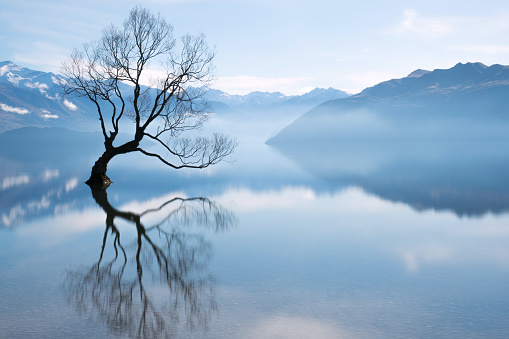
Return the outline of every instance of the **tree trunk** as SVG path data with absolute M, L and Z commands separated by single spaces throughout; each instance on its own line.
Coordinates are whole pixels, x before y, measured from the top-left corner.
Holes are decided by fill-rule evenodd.
M 124 144 L 118 147 L 112 147 L 112 140 L 108 140 L 105 142 L 106 150 L 101 156 L 95 163 L 92 168 L 90 178 L 86 182 L 90 187 L 98 189 L 106 190 L 112 182 L 110 178 L 106 175 L 107 170 L 107 166 L 110 160 L 116 155 L 128 153 L 133 152 L 138 150 L 139 140 L 135 139 Z
M 107 164 L 117 153 L 114 148 L 105 151 L 102 155 L 95 163 L 92 168 L 90 178 L 86 182 L 90 187 L 98 189 L 105 190 L 112 182 L 106 173 L 107 171 Z

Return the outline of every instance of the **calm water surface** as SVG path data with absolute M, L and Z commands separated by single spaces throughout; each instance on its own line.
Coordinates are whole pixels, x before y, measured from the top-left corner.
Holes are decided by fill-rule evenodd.
M 171 171 L 136 155 L 113 160 L 109 173 L 115 183 L 105 192 L 93 192 L 84 183 L 99 146 L 80 144 L 72 156 L 59 145 L 27 147 L 2 141 L 0 159 L 0 337 L 7 338 L 394 338 L 509 338 L 509 197 L 507 144 L 497 142 L 399 145 L 334 145 L 316 150 L 272 148 L 255 138 L 241 143 L 234 163 L 225 163 L 204 171 Z

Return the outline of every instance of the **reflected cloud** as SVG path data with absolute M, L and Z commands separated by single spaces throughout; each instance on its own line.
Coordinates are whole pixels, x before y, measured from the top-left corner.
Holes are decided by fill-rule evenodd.
M 317 319 L 283 315 L 278 315 L 271 318 L 264 319 L 258 322 L 254 327 L 247 330 L 240 336 L 243 338 L 251 338 L 255 339 L 260 338 L 286 338 L 290 339 L 305 338 L 328 339 L 337 338 L 357 338 L 357 336 L 344 329 L 340 328 L 329 322 Z
M 50 212 L 50 214 L 54 214 L 54 210 L 51 209 L 55 204 L 54 200 L 59 198 L 61 194 L 61 190 L 52 188 L 38 199 L 33 199 L 17 202 L 15 206 L 10 208 L 8 213 L 3 212 L 0 226 L 4 226 L 11 227 L 22 223 L 25 217 L 30 217 L 39 216 L 45 212 Z M 49 180 L 43 179 L 43 183 Z
M 50 170 L 51 169 L 47 169 L 43 172 L 42 177 L 43 182 L 46 182 L 54 178 L 55 178 L 59 177 L 60 173 L 58 169 Z
M 71 238 L 79 236 L 89 231 L 102 228 L 101 223 L 103 219 L 102 212 L 96 208 L 88 208 L 82 211 L 74 210 L 72 205 L 56 205 L 54 215 L 50 218 L 41 218 L 29 223 L 23 227 L 16 229 L 19 236 L 26 239 L 35 240 L 37 245 L 43 248 L 50 247 L 67 241 Z M 14 219 L 15 225 L 25 216 L 28 210 L 20 210 L 23 214 L 16 219 Z
M 12 187 L 17 186 L 28 184 L 31 178 L 27 175 L 18 175 L 20 176 L 6 177 L 4 178 L 2 182 L 2 190 L 5 190 Z
M 205 328 L 212 313 L 216 311 L 215 290 L 215 279 L 206 269 L 212 253 L 211 245 L 202 234 L 189 232 L 189 226 L 198 226 L 215 232 L 228 230 L 236 224 L 236 217 L 216 203 L 206 198 L 183 198 L 176 196 L 156 205 L 144 206 L 144 210 L 138 213 L 117 209 L 110 204 L 105 190 L 92 190 L 93 198 L 106 214 L 106 226 L 98 261 L 90 267 L 69 271 L 63 286 L 69 301 L 81 315 L 105 324 L 114 335 L 126 335 L 133 338 L 169 338 L 178 336 L 183 327 L 187 330 L 192 331 L 197 328 Z M 121 228 L 117 225 L 120 220 L 136 227 L 136 235 L 127 247 L 121 239 Z M 144 203 L 135 206 L 139 209 Z
M 439 211 L 431 210 L 419 211 L 404 203 L 383 199 L 358 187 L 350 187 L 332 192 L 319 192 L 307 187 L 298 187 L 286 186 L 279 190 L 253 191 L 245 188 L 231 189 L 214 199 L 225 204 L 232 204 L 243 220 L 258 220 L 263 215 L 264 225 L 246 223 L 247 228 L 257 228 L 261 240 L 269 232 L 274 236 L 284 236 L 287 243 L 291 243 L 292 247 L 285 247 L 297 259 L 307 260 L 318 253 L 336 248 L 340 239 L 351 239 L 347 245 L 356 248 L 369 248 L 369 252 L 376 251 L 381 256 L 389 256 L 393 261 L 401 263 L 408 273 L 418 273 L 425 268 L 440 266 L 454 266 L 460 264 L 482 263 L 502 267 L 509 267 L 509 249 L 505 244 L 509 238 L 508 213 L 488 214 L 477 217 L 464 217 L 449 211 Z M 306 234 L 288 240 L 289 234 Z M 319 246 L 310 246 L 319 242 Z M 298 252 L 292 249 L 299 248 Z
M 259 211 L 288 209 L 293 210 L 297 210 L 308 209 L 312 206 L 318 203 L 324 204 L 323 207 L 328 206 L 338 211 L 359 211 L 370 212 L 386 210 L 397 205 L 364 191 L 362 188 L 353 186 L 330 193 L 328 192 L 316 192 L 312 187 L 286 186 L 278 190 L 258 191 L 254 191 L 247 188 L 232 189 L 216 199 L 228 203 L 233 204 L 238 211 Z
M 452 260 L 455 255 L 455 249 L 447 245 L 442 244 L 430 243 L 426 244 L 421 244 L 414 247 L 401 254 L 406 266 L 407 272 L 416 272 L 419 270 L 419 266 L 423 264 L 442 264 L 448 261 Z
M 272 190 L 260 192 L 254 191 L 247 188 L 243 188 L 230 190 L 221 197 L 217 198 L 228 202 L 229 203 L 234 204 L 237 210 L 242 211 L 257 211 L 269 209 L 289 209 L 301 207 L 306 205 L 308 201 L 315 199 L 316 196 L 314 191 L 310 188 L 302 187 L 285 187 L 279 190 Z
M 16 205 L 15 207 L 11 208 L 9 213 L 7 214 L 3 213 L 2 216 L 1 220 L 3 225 L 7 227 L 10 227 L 25 214 L 25 212 L 21 207 L 20 205 Z
M 68 192 L 73 190 L 77 187 L 78 183 L 78 178 L 73 178 L 69 180 L 68 180 L 65 185 L 65 191 Z

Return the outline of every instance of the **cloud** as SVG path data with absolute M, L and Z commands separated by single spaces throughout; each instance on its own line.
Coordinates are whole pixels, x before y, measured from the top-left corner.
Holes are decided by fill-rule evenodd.
M 37 211 L 43 210 L 49 208 L 51 203 L 48 196 L 46 195 L 39 200 L 35 200 L 31 201 L 27 204 L 27 208 L 28 210 Z
M 447 262 L 453 258 L 455 250 L 452 246 L 443 244 L 431 243 L 424 243 L 422 244 L 417 244 L 412 247 L 402 250 L 400 254 L 406 266 L 407 272 L 417 272 L 421 264 L 435 264 Z
M 63 102 L 65 106 L 69 109 L 73 111 L 76 111 L 77 110 L 77 106 L 70 101 L 66 99 L 64 99 L 64 102 Z
M 468 46 L 452 46 L 448 48 L 449 50 L 456 51 L 472 52 L 476 53 L 491 54 L 509 54 L 509 45 L 472 45 Z
M 244 95 L 254 91 L 263 91 L 274 92 L 278 91 L 288 95 L 301 93 L 309 87 L 310 77 L 291 77 L 273 78 L 244 75 L 239 75 L 237 76 L 231 76 L 219 77 L 213 87 L 218 88 L 230 94 L 237 94 Z
M 229 195 L 234 198 L 236 209 L 244 211 L 255 211 L 269 208 L 273 209 L 294 208 L 302 208 L 310 201 L 315 200 L 315 195 L 314 191 L 308 188 L 300 187 L 285 187 L 278 191 L 268 191 L 261 194 L 247 189 L 238 189 L 229 191 Z
M 25 214 L 25 212 L 21 207 L 20 205 L 16 205 L 16 206 L 10 209 L 9 214 L 2 213 L 1 223 L 0 224 L 2 224 L 7 227 L 9 227 L 15 223 L 18 220 Z
M 398 34 L 407 33 L 411 33 L 430 38 L 434 38 L 453 32 L 452 28 L 447 18 L 437 18 L 425 17 L 417 13 L 417 11 L 413 9 L 406 9 L 403 13 L 403 20 L 393 29 L 389 32 Z
M 47 88 L 48 90 L 48 85 L 45 85 L 47 84 L 37 82 L 33 83 L 28 82 L 24 85 L 27 87 L 34 89 L 40 89 L 38 90 L 42 93 L 46 93 Z
M 28 175 L 19 175 L 21 176 L 12 177 L 8 177 L 4 178 L 2 184 L 1 188 L 4 190 L 9 188 L 15 186 L 23 185 L 28 183 L 30 179 Z
M 62 85 L 67 83 L 67 81 L 63 78 L 59 76 L 58 77 L 56 76 L 51 76 L 52 82 L 57 85 Z
M 22 115 L 30 113 L 30 112 L 28 109 L 19 107 L 14 107 L 1 103 L 0 104 L 0 109 L 1 109 L 6 112 L 14 113 Z
M 11 63 L 0 67 L 0 76 L 2 76 L 7 73 L 11 71 L 12 70 L 21 70 L 21 67 L 14 65 L 16 64 Z
M 66 193 L 76 188 L 78 184 L 78 179 L 76 178 L 72 178 L 66 182 L 65 187 Z
M 245 338 L 329 338 L 349 338 L 353 337 L 351 333 L 328 322 L 317 319 L 303 317 L 299 317 L 287 315 L 279 315 L 277 316 L 263 319 L 257 322 L 254 327 L 246 329 L 242 336 Z
M 48 111 L 44 109 L 41 109 L 41 117 L 46 120 L 49 119 L 55 119 L 59 118 L 58 115 L 52 114 Z
M 47 169 L 42 173 L 42 178 L 43 182 L 46 182 L 54 178 L 60 177 L 59 176 L 59 170 L 57 169 L 53 170 Z

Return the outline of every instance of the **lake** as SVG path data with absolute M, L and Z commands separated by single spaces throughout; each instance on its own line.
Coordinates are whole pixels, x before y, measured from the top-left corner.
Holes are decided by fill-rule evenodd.
M 204 170 L 172 170 L 142 156 L 128 155 L 112 160 L 108 173 L 114 183 L 104 192 L 94 192 L 83 183 L 100 151 L 100 137 L 61 130 L 25 130 L 0 139 L 0 338 L 405 338 L 509 338 L 509 220 L 508 143 L 503 141 L 388 143 L 351 143 L 298 147 L 264 145 L 268 134 L 245 135 L 243 128 L 238 129 L 239 147 L 232 160 Z

